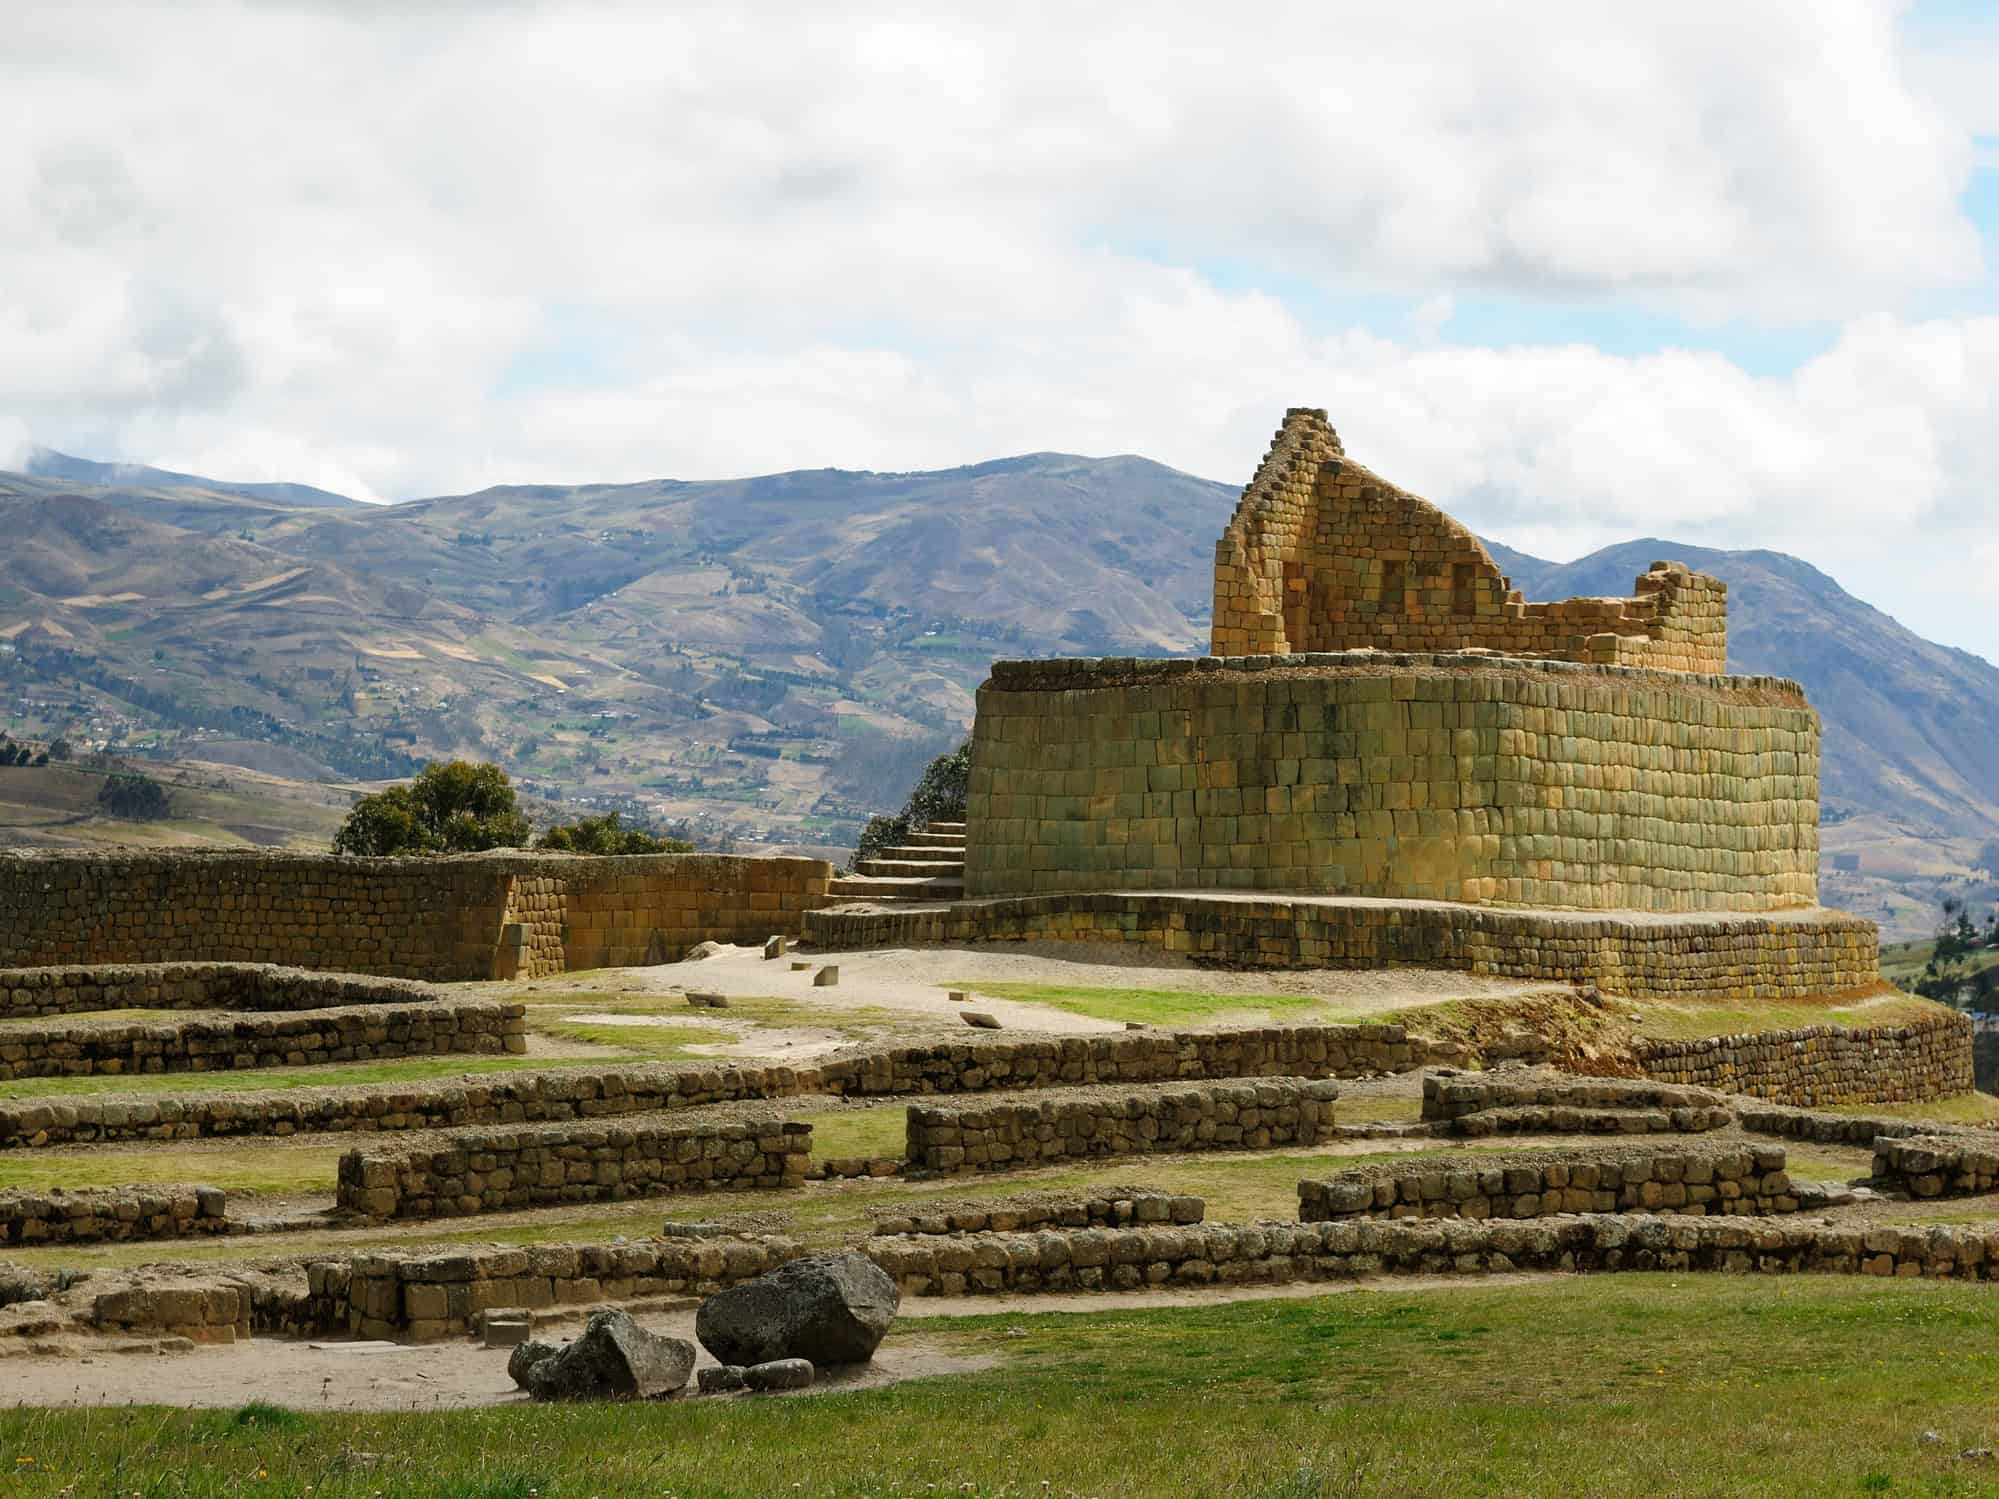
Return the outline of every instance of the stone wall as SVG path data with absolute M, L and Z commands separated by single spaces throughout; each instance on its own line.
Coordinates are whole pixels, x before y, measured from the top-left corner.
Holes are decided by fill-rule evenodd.
M 1543 1068 L 1472 1074 L 1433 1071 L 1424 1077 L 1421 1117 L 1466 1138 L 1519 1133 L 1699 1133 L 1727 1127 L 1735 1118 L 1725 1097 L 1704 1089 L 1676 1087 L 1643 1080 L 1580 1077 Z
M 1385 481 L 1350 459 L 1322 410 L 1292 408 L 1216 546 L 1212 650 L 1218 656 L 1362 649 L 1451 651 L 1469 649 L 1685 671 L 1725 671 L 1726 585 L 1674 563 L 1654 562 L 1629 599 L 1581 598 L 1552 603 L 1526 603 L 1474 535 L 1435 506 Z
M 445 990 L 415 981 L 316 972 L 265 964 L 205 963 L 138 964 L 0 969 L 0 1018 L 43 1017 L 119 1009 L 214 1010 L 277 1012 L 372 1004 L 409 1004 L 447 998 Z
M 669 1296 L 705 1296 L 763 1274 L 800 1255 L 796 1242 L 785 1238 L 738 1236 L 722 1238 L 644 1240 L 610 1245 L 536 1245 L 517 1248 L 484 1248 L 430 1255 L 368 1254 L 317 1261 L 308 1266 L 307 1304 L 302 1307 L 274 1306 L 272 1319 L 292 1328 L 343 1331 L 364 1338 L 427 1341 L 468 1332 L 483 1312 L 503 1308 L 543 1309 Z
M 191 1185 L 42 1191 L 14 1190 L 0 1192 L 0 1245 L 18 1247 L 42 1245 L 173 1238 L 228 1232 L 225 1192 L 213 1187 Z
M 659 1064 L 596 1069 L 581 1066 L 442 1082 L 315 1088 L 224 1095 L 74 1096 L 0 1101 L 0 1149 L 117 1140 L 154 1140 L 355 1131 L 376 1132 L 599 1119 L 741 1100 L 782 1099 L 821 1093 L 852 1097 L 970 1093 L 1105 1083 L 1142 1083 L 1267 1076 L 1347 1077 L 1408 1070 L 1423 1063 L 1424 1050 L 1397 1025 L 1284 1026 L 1017 1039 L 973 1039 L 917 1045 L 856 1047 L 800 1067 L 781 1065 Z
M 803 911 L 826 903 L 832 866 L 819 860 L 667 855 L 606 858 L 505 852 L 445 858 L 370 859 L 266 852 L 177 851 L 127 854 L 0 854 L 0 966 L 26 966 L 176 962 L 242 962 L 445 981 L 540 975 L 568 969 L 668 961 L 701 940 L 759 942 L 775 932 L 797 933 Z
M 1160 1152 L 1264 1149 L 1316 1145 L 1331 1130 L 1336 1084 L 1293 1078 L 1264 1078 L 1252 1083 L 1063 1090 L 1059 1095 L 988 1100 L 969 1105 L 911 1106 L 907 1112 L 906 1173 L 989 1172 L 1030 1168 L 1062 1160 Z
M 1803 1106 L 1928 1101 L 1968 1092 L 1974 1087 L 1971 1022 L 1961 1013 L 1941 1011 L 1903 1025 L 1850 1028 L 1830 1025 L 1689 1040 L 1638 1038 L 1631 1049 L 1642 1071 L 1655 1078 Z
M 1028 1231 L 1048 1228 L 1121 1227 L 1150 1224 L 1195 1224 L 1204 1221 L 1205 1201 L 1197 1196 L 1142 1189 L 1108 1187 L 1089 1194 L 1046 1194 L 971 1205 L 927 1204 L 915 1214 L 887 1214 L 876 1219 L 871 1233 L 878 1236 Z
M 340 1158 L 337 1207 L 375 1219 L 429 1218 L 706 1190 L 796 1187 L 803 1185 L 811 1144 L 811 1125 L 797 1122 L 705 1119 L 624 1124 L 581 1124 L 457 1132 L 444 1141 L 398 1150 L 354 1150 Z
M 1954 1131 L 1875 1140 L 1873 1174 L 1877 1181 L 1898 1187 L 1919 1199 L 1984 1195 L 1999 1189 L 1999 1134 Z
M 1864 918 L 1818 909 L 1735 916 L 1685 916 L 1506 910 L 1464 905 L 1297 896 L 1107 893 L 992 898 L 919 911 L 850 912 L 836 909 L 808 914 L 807 940 L 844 948 L 1056 940 L 1141 943 L 1224 967 L 1273 969 L 1423 967 L 1534 981 L 1591 985 L 1631 998 L 1802 999 L 1866 989 L 1879 982 L 1877 930 Z
M 9 1025 L 0 1030 L 0 1079 L 142 1073 L 215 1072 L 454 1053 L 496 1054 L 525 1052 L 524 1005 L 481 1001 L 440 1001 L 410 1005 L 385 1004 L 304 1011 L 268 1016 L 202 1016 L 150 1022 L 79 1021 Z
M 1639 1271 L 1761 1273 L 1826 1272 L 1999 1281 L 1999 1229 L 1925 1224 L 1833 1226 L 1798 1214 L 1781 1219 L 1593 1214 L 1527 1220 L 1357 1219 L 1318 1223 L 1252 1223 L 868 1240 L 864 1251 L 897 1280 L 905 1296 L 1033 1293 L 1350 1280 L 1383 1275 L 1472 1275 L 1529 1270 L 1584 1272 Z
M 1783 1146 L 1757 1146 L 1561 1152 L 1532 1155 L 1498 1155 L 1375 1165 L 1299 1182 L 1300 1221 L 1312 1222 L 1364 1216 L 1410 1217 L 1529 1218 L 1567 1213 L 1766 1214 L 1797 1212 Z
M 1460 655 L 1317 655 L 1220 659 L 996 662 L 978 697 L 967 805 L 966 893 L 971 896 L 1081 891 L 1189 889 L 1283 891 L 1521 906 L 1654 911 L 1766 911 L 1817 904 L 1820 723 L 1796 684 L 1777 678 L 1694 675 Z

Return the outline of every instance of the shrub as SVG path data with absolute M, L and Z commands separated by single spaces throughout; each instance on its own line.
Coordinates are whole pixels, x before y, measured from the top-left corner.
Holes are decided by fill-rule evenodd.
M 854 862 L 874 858 L 884 849 L 898 844 L 909 834 L 939 820 L 961 820 L 965 811 L 969 777 L 971 745 L 969 740 L 950 753 L 937 757 L 924 769 L 901 812 L 894 816 L 871 816 L 858 839 Z
M 335 853 L 375 856 L 472 852 L 527 845 L 530 831 L 528 821 L 518 810 L 515 791 L 505 773 L 496 765 L 457 760 L 428 764 L 409 785 L 398 785 L 358 800 L 332 842 Z
M 550 828 L 537 839 L 534 846 L 538 849 L 596 855 L 629 855 L 691 852 L 693 844 L 682 840 L 658 836 L 642 828 L 622 827 L 620 814 L 615 811 L 598 818 L 586 818 L 570 824 L 559 824 Z
M 142 821 L 166 819 L 172 815 L 172 798 L 165 788 L 151 778 L 135 773 L 118 773 L 110 776 L 101 788 L 96 799 L 109 815 L 126 820 Z

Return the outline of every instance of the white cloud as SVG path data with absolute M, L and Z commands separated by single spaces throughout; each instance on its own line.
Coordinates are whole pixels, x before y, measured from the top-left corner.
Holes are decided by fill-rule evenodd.
M 1958 208 L 1983 96 L 1964 72 L 1897 43 L 1894 6 L 1851 0 L 1657 7 L 1465 3 L 1408 7 L 1014 6 L 978 12 L 844 7 L 27 6 L 0 54 L 0 201 L 21 205 L 0 242 L 0 413 L 50 445 L 242 478 L 288 478 L 367 495 L 406 496 L 504 482 L 746 474 L 793 466 L 922 467 L 1039 448 L 1141 452 L 1232 481 L 1247 475 L 1285 404 L 1326 404 L 1358 456 L 1518 543 L 1565 554 L 1640 530 L 1852 558 L 1862 593 L 1884 547 L 1913 558 L 1938 529 L 1977 531 L 1999 470 L 1989 399 L 1999 362 L 1989 322 L 1913 321 L 1911 309 L 1982 275 L 1978 238 Z M 1620 358 L 1583 345 L 1473 349 L 1449 342 L 1453 309 L 1494 294 L 1742 323 L 1835 322 L 1846 330 L 1829 353 L 1774 381 L 1697 350 Z M 1406 302 L 1390 337 L 1327 327 L 1289 298 L 1297 287 Z M 1999 625 L 1912 583 L 1928 627 L 1999 655 Z

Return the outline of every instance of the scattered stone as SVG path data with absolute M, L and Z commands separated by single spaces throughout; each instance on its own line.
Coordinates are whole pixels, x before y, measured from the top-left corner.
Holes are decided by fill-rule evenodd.
M 768 938 L 763 946 L 762 954 L 764 959 L 769 960 L 783 957 L 788 949 L 787 939 L 781 933 Z
M 967 991 L 959 990 L 949 990 L 947 994 L 947 1001 L 954 1003 L 964 1003 L 969 1001 L 970 995 Z
M 1144 1023 L 1133 1021 L 1128 1021 L 1124 1023 L 1124 1028 L 1128 1031 L 1136 1031 L 1146 1029 Z
M 790 963 L 790 971 L 797 972 L 811 969 L 814 965 L 809 961 L 795 960 Z
M 1943 1441 L 1942 1434 L 1933 1429 L 1926 1429 L 1919 1434 L 1917 1440 L 1920 1445 L 1940 1445 Z
M 1000 1021 L 988 1012 L 983 1012 L 966 1010 L 960 1012 L 960 1018 L 967 1025 L 976 1028 L 997 1030 L 1002 1028 Z
M 1959 1461 L 1991 1461 L 1995 1455 L 1995 1449 L 1988 1447 L 1963 1449 L 1958 1455 Z
M 729 1008 L 728 996 L 718 993 L 689 991 L 686 997 L 689 1006 L 717 1009 Z
M 537 1363 L 556 1354 L 560 1351 L 557 1345 L 544 1341 L 530 1338 L 515 1347 L 510 1355 L 507 1366 L 508 1374 L 519 1388 L 528 1389 L 528 1373 Z
M 700 961 L 716 956 L 727 950 L 727 945 L 710 940 L 699 943 L 690 948 L 685 955 L 685 961 Z
M 819 969 L 813 976 L 813 986 L 818 987 L 826 987 L 837 986 L 839 982 L 839 968 L 835 965 L 828 965 Z
M 742 1381 L 751 1391 L 772 1392 L 810 1388 L 814 1381 L 815 1369 L 811 1362 L 802 1358 L 788 1358 L 770 1361 L 748 1367 L 742 1371 Z
M 48 1283 L 38 1273 L 14 1264 L 0 1263 L 0 1307 L 47 1299 Z
M 532 1329 L 532 1315 L 527 1310 L 510 1310 L 504 1311 L 489 1311 L 484 1315 L 482 1333 L 484 1347 L 491 1349 L 520 1347 L 530 1340 Z
M 696 1315 L 696 1338 L 719 1362 L 750 1365 L 801 1357 L 820 1367 L 868 1361 L 893 1321 L 901 1298 L 895 1281 L 866 1256 L 852 1250 L 806 1256 L 765 1275 L 716 1294 L 702 1303 Z
M 630 1398 L 652 1399 L 670 1395 L 684 1388 L 693 1370 L 696 1354 L 692 1343 L 646 1331 L 625 1311 L 609 1310 L 593 1314 L 580 1337 L 550 1356 L 537 1359 L 527 1370 L 527 1390 L 537 1400 Z
M 702 1394 L 721 1394 L 739 1391 L 745 1388 L 745 1369 L 736 1365 L 718 1365 L 700 1368 L 697 1374 L 698 1388 Z

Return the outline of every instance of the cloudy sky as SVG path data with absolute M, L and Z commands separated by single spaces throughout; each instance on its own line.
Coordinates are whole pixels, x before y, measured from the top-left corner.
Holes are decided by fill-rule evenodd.
M 1634 534 L 1796 551 L 1925 633 L 1999 660 L 1999 10 L 1987 0 L 1342 5 L 697 5 L 83 5 L 15 0 L 0 71 L 0 465 L 34 445 L 242 479 L 296 479 L 379 500 L 474 489 L 494 482 L 709 478 L 803 467 L 926 469 L 1032 450 L 1141 454 L 1232 484 L 1246 480 L 1286 404 L 1326 406 L 1352 454 L 1508 544 L 1562 560 Z

